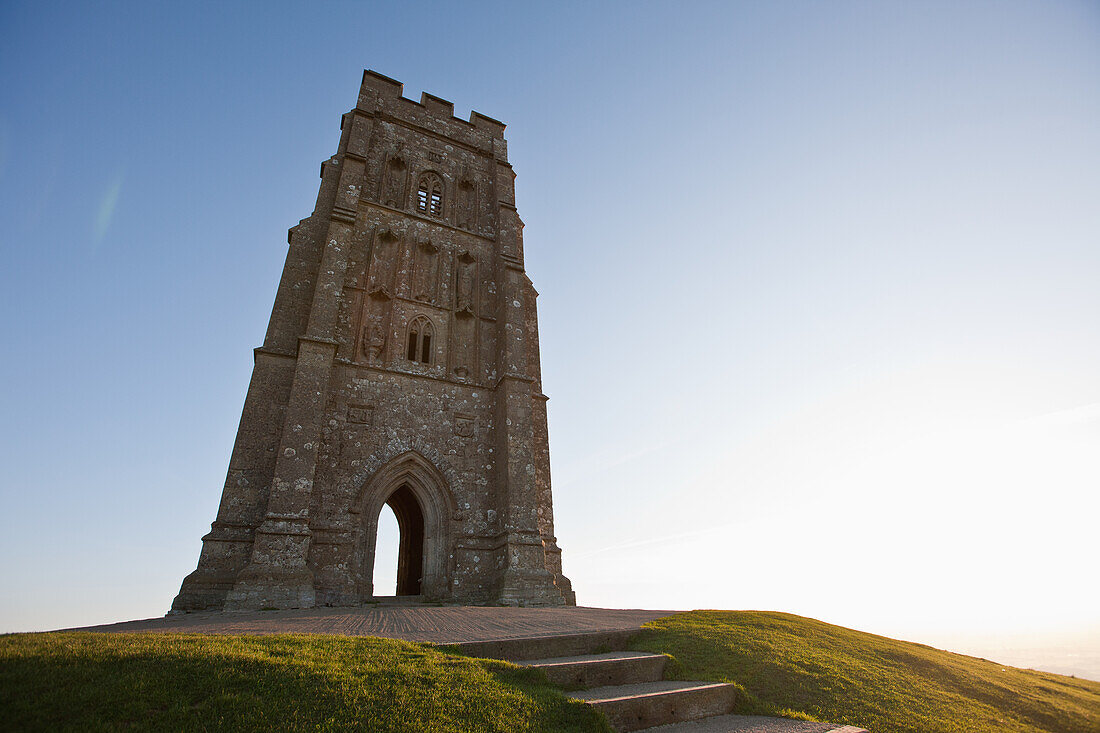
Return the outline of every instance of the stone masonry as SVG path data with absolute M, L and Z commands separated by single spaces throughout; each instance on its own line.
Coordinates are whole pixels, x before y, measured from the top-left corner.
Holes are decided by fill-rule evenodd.
M 397 594 L 463 604 L 576 605 L 570 582 L 564 577 L 553 522 L 545 397 L 541 385 L 535 291 L 523 268 L 522 224 L 515 206 L 513 170 L 507 159 L 504 124 L 473 111 L 468 122 L 454 117 L 452 103 L 425 93 L 419 103 L 402 97 L 403 84 L 366 70 L 355 108 L 342 117 L 338 152 L 321 165 L 321 184 L 314 213 L 289 231 L 289 249 L 263 346 L 258 349 L 216 521 L 205 537 L 197 569 L 186 577 L 172 606 L 173 612 L 356 605 L 374 598 L 373 573 L 378 517 L 384 505 L 392 507 L 401 530 Z

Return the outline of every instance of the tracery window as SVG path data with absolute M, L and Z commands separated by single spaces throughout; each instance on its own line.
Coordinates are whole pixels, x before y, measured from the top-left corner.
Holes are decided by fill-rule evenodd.
M 431 347 L 433 328 L 430 320 L 423 316 L 419 316 L 411 323 L 408 330 L 407 349 L 407 356 L 408 360 L 425 364 L 431 364 Z
M 428 215 L 435 218 L 442 218 L 443 212 L 443 196 L 444 188 L 442 179 L 434 173 L 426 173 L 420 177 L 417 190 L 417 211 L 422 214 Z

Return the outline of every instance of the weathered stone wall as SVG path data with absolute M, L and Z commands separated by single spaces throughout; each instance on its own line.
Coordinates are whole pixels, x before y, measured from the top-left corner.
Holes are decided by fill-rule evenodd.
M 356 108 L 342 117 L 339 151 L 321 166 L 321 184 L 314 213 L 290 230 L 288 254 L 263 348 L 256 349 L 256 361 L 217 519 L 206 537 L 198 569 L 184 580 L 174 611 L 355 604 L 370 599 L 378 510 L 402 486 L 410 517 L 423 517 L 423 596 L 467 603 L 559 604 L 575 602 L 554 537 L 545 402 L 541 389 L 535 292 L 523 270 L 521 231 L 502 123 L 475 112 L 467 122 L 454 117 L 451 103 L 424 93 L 419 104 L 403 97 L 400 83 L 366 71 Z

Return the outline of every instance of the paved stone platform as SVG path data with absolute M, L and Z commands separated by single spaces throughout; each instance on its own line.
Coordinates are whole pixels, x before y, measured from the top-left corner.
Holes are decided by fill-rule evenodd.
M 381 605 L 376 607 L 326 608 L 240 613 L 213 612 L 184 614 L 67 630 L 106 632 L 167 632 L 233 634 L 267 634 L 294 633 L 369 636 L 444 644 L 635 629 L 647 622 L 676 612 L 667 610 L 609 609 L 578 607 L 523 608 L 506 607 L 391 606 Z

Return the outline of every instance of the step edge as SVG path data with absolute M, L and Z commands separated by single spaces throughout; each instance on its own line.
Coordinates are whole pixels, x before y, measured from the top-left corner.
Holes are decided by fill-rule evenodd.
M 528 636 L 516 636 L 494 639 L 468 639 L 461 641 L 437 642 L 438 647 L 447 647 L 455 653 L 473 657 L 497 659 L 518 663 L 528 660 L 572 656 L 582 656 L 593 653 L 594 649 L 606 644 L 611 647 L 608 651 L 621 651 L 640 630 L 635 628 L 592 630 L 560 634 L 544 634 Z M 535 646 L 534 652 L 529 648 Z
M 546 634 L 527 636 L 514 636 L 497 638 L 477 639 L 466 639 L 459 641 L 449 641 L 431 642 L 438 646 L 456 646 L 460 647 L 464 645 L 514 642 L 521 641 L 553 640 L 591 637 L 618 634 L 631 634 L 635 635 L 641 632 L 641 628 L 618 628 L 580 632 L 570 632 L 559 634 Z
M 691 693 L 703 690 L 708 690 L 720 688 L 734 688 L 735 686 L 729 683 L 709 683 L 697 686 L 686 687 L 620 696 L 621 697 L 587 699 L 578 697 L 573 698 L 589 704 L 595 704 L 607 702 L 616 702 L 624 700 L 628 700 L 673 695 L 683 693 Z M 584 692 L 584 690 L 579 690 L 578 692 Z
M 762 716 L 748 715 L 733 713 L 729 713 L 713 716 L 669 723 L 663 723 L 642 729 L 638 729 L 633 733 L 650 733 L 659 729 L 663 729 L 667 730 L 671 726 L 693 723 L 707 720 L 713 717 L 723 717 L 723 715 L 736 715 L 740 717 L 761 717 L 770 719 L 773 716 Z M 823 732 L 826 733 L 871 733 L 868 729 L 847 725 L 842 725 Z
M 660 654 L 654 654 L 652 655 L 585 660 L 578 660 L 567 662 L 549 662 L 527 663 L 521 665 L 536 668 L 560 667 L 584 665 L 594 665 L 610 663 L 617 663 L 629 661 L 636 661 L 640 662 L 661 659 L 667 659 L 666 655 Z

